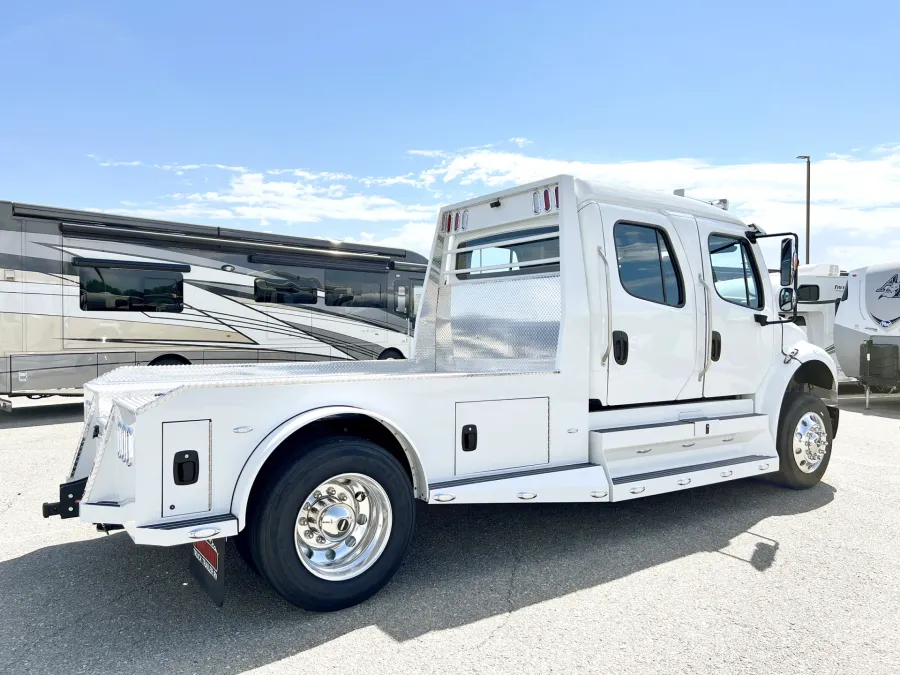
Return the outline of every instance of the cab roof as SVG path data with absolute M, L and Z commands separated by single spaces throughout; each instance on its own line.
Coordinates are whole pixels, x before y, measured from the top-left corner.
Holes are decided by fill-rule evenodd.
M 733 224 L 747 230 L 747 225 L 742 221 L 728 212 L 699 200 L 652 191 L 619 186 L 614 186 L 583 180 L 573 177 L 575 181 L 575 189 L 579 204 L 590 199 L 602 203 L 637 208 L 653 207 L 661 211 L 687 214 Z

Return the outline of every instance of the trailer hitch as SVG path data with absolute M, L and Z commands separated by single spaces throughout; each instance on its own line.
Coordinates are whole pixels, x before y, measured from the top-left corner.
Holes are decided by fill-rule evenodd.
M 87 481 L 87 477 L 81 479 L 61 484 L 59 487 L 60 501 L 53 503 L 44 503 L 42 506 L 42 514 L 44 518 L 54 516 L 58 516 L 63 519 L 77 517 L 79 514 L 79 505 L 84 493 Z

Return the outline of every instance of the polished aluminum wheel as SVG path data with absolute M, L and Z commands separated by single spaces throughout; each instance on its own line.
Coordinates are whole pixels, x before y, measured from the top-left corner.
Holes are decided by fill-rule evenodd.
M 827 429 L 821 417 L 816 412 L 806 412 L 797 424 L 793 437 L 792 455 L 800 470 L 806 473 L 811 473 L 818 469 L 826 454 L 828 446 Z
M 393 517 L 389 498 L 380 484 L 370 477 L 360 474 L 341 474 L 322 483 L 306 498 L 298 514 L 295 525 L 295 546 L 301 561 L 310 572 L 320 578 L 333 581 L 341 581 L 357 576 L 373 565 L 381 555 L 390 536 Z

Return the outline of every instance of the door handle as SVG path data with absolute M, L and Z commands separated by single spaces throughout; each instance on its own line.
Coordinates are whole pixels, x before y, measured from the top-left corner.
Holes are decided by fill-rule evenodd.
M 698 281 L 703 287 L 706 309 L 706 313 L 704 329 L 704 365 L 698 376 L 698 381 L 702 381 L 711 364 L 711 344 L 712 315 L 711 290 L 709 285 L 704 278 L 702 274 L 698 274 Z
M 178 452 L 175 456 L 173 463 L 173 478 L 176 486 L 197 484 L 199 471 L 199 461 L 198 452 L 194 450 L 185 450 Z
M 628 337 L 626 333 L 622 331 L 613 331 L 613 354 L 615 362 L 620 365 L 624 365 L 627 361 L 629 348 Z
M 711 357 L 712 361 L 717 362 L 721 355 L 722 345 L 722 341 L 721 334 L 717 331 L 713 331 L 711 341 Z
M 474 451 L 477 447 L 477 425 L 464 425 L 462 428 L 461 443 L 463 451 L 468 452 Z

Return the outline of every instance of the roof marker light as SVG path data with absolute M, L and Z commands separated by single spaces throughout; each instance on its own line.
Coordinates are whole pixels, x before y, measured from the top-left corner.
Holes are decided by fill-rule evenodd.
M 536 215 L 540 212 L 540 198 L 539 194 L 536 190 L 533 194 L 533 210 Z
M 468 212 L 466 209 L 463 213 L 462 220 L 462 229 L 463 231 L 467 230 L 468 224 Z
M 455 216 L 454 225 L 454 230 L 457 231 L 459 230 L 460 222 L 460 213 L 456 212 Z
M 544 211 L 549 212 L 551 208 L 550 193 L 549 189 L 544 189 L 543 195 L 544 203 Z
M 554 190 L 555 200 L 555 208 L 559 210 L 559 188 L 557 185 Z

